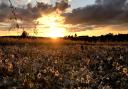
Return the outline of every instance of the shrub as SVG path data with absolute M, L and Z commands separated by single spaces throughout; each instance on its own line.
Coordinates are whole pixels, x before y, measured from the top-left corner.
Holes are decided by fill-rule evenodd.
M 23 31 L 21 35 L 22 38 L 24 38 L 28 37 L 28 33 L 25 31 Z

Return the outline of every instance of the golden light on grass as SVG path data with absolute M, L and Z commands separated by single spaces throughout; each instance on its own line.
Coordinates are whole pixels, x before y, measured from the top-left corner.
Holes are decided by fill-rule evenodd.
M 61 13 L 61 12 L 57 10 L 56 11 L 46 15 L 41 15 L 43 16 L 37 19 L 37 20 L 41 25 L 38 26 L 39 29 L 43 31 L 43 30 L 47 31 L 41 35 L 45 34 L 45 36 L 53 38 L 61 37 L 65 37 L 64 36 L 66 32 L 65 23 L 64 25 L 65 18 L 59 14 Z

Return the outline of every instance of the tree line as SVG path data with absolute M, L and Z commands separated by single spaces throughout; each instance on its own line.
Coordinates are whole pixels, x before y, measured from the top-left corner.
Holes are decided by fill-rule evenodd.
M 77 36 L 77 35 L 76 33 L 73 37 L 73 35 L 71 36 L 69 35 L 70 36 L 65 36 L 64 39 L 78 40 L 87 41 L 99 41 L 103 42 L 108 41 L 128 41 L 128 34 L 119 34 L 115 35 L 111 33 L 108 34 L 99 36 L 91 36 L 93 37 L 85 36 Z

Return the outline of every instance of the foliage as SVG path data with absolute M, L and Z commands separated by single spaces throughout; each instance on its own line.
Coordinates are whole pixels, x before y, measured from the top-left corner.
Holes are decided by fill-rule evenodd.
M 25 31 L 23 31 L 21 35 L 22 38 L 24 38 L 28 37 L 28 33 Z
M 68 45 L 44 45 L 36 46 L 27 44 L 25 45 L 12 45 L 0 46 L 0 88 L 3 89 L 7 88 L 12 89 L 12 88 L 29 89 L 86 89 L 127 89 L 128 85 L 127 83 L 128 81 L 128 46 L 123 46 L 115 45 L 117 46 L 97 45 L 83 45 L 79 44 L 75 45 L 74 44 Z

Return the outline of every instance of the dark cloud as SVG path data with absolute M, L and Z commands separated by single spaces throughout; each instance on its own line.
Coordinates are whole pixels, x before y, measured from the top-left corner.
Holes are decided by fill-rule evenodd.
M 80 26 L 74 26 L 70 28 L 71 29 L 67 31 L 70 32 L 79 32 L 83 31 L 92 30 L 96 29 L 96 27 L 92 25 L 92 26 L 78 25 Z
M 92 24 L 103 24 L 101 25 L 106 24 L 104 25 L 109 24 L 117 24 L 121 23 L 128 22 L 128 7 L 127 0 L 96 0 L 96 3 L 93 5 L 87 6 L 83 8 L 78 8 L 73 10 L 72 13 L 68 13 L 66 19 L 66 23 L 77 24 L 83 23 Z
M 56 2 L 56 4 L 55 8 L 59 9 L 59 10 L 63 11 L 69 7 L 71 6 L 67 3 L 69 2 L 65 0 L 60 0 L 62 1 Z
M 7 20 L 7 19 L 10 20 L 14 19 L 15 17 L 13 13 L 17 14 L 16 15 L 16 18 L 19 19 L 23 21 L 28 21 L 29 22 L 34 20 L 41 16 L 43 13 L 48 13 L 49 11 L 49 14 L 52 9 L 49 9 L 53 7 L 52 6 L 44 4 L 45 3 L 36 3 L 38 4 L 34 7 L 30 7 L 32 6 L 29 4 L 28 4 L 27 8 L 22 8 L 14 7 L 15 9 L 15 11 L 13 12 L 9 5 L 8 5 L 4 3 L 3 2 L 0 6 L 0 21 L 2 22 L 3 20 L 3 22 Z
M 60 2 L 56 2 L 56 5 L 54 6 L 48 4 L 40 3 L 42 2 L 37 2 L 36 6 L 33 7 L 31 4 L 26 4 L 28 5 L 23 8 L 19 7 L 14 7 L 15 9 L 14 13 L 16 14 L 17 19 L 19 19 L 25 22 L 31 22 L 42 16 L 43 14 L 47 14 L 52 12 L 56 10 L 57 9 L 62 10 L 60 11 L 65 11 L 65 9 L 69 7 L 68 2 L 61 0 Z M 7 19 L 10 20 L 14 19 L 15 17 L 13 13 L 11 12 L 13 12 L 10 6 L 9 5 L 8 0 L 3 1 L 5 2 L 1 2 L 0 7 L 0 22 L 3 22 L 7 20 Z
M 0 21 L 4 21 L 9 15 L 8 16 L 9 12 L 9 9 L 7 5 L 3 3 L 3 4 L 0 5 Z

